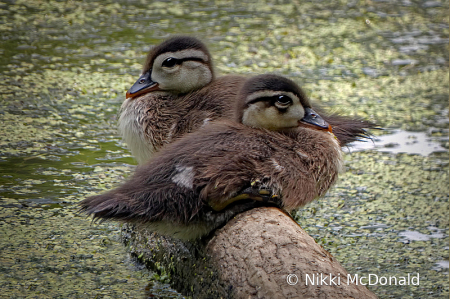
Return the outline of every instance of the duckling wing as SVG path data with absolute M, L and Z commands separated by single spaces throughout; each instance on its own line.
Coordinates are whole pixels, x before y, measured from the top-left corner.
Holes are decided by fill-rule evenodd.
M 223 138 L 231 143 L 227 146 L 223 145 L 221 156 L 217 155 L 217 150 L 211 151 L 209 161 L 202 164 L 201 177 L 207 182 L 201 190 L 201 198 L 216 210 L 221 210 L 236 199 L 240 199 L 244 188 L 250 187 L 256 181 L 268 194 L 281 196 L 281 200 L 274 198 L 268 200 L 274 203 L 279 204 L 288 210 L 300 207 L 325 194 L 336 181 L 338 175 L 342 170 L 342 156 L 339 144 L 331 133 L 307 128 L 298 128 L 298 130 L 288 133 L 282 133 L 253 129 L 246 130 L 240 133 L 236 132 L 233 137 Z
M 188 166 L 184 166 L 173 161 L 171 163 L 167 156 L 163 155 L 138 168 L 135 174 L 126 182 L 115 189 L 105 193 L 87 198 L 80 203 L 81 211 L 94 216 L 94 219 L 100 219 L 105 220 L 110 219 L 126 221 L 151 222 L 153 221 L 164 220 L 176 221 L 180 223 L 186 223 L 198 212 L 202 205 L 198 199 L 198 195 L 193 185 L 192 168 Z
M 192 220 L 211 198 L 218 200 L 223 200 L 235 195 L 241 190 L 249 186 L 254 176 L 255 162 L 261 154 L 267 155 L 267 148 L 254 142 L 250 147 L 248 137 L 240 132 L 242 126 L 233 126 L 225 124 L 216 125 L 211 124 L 166 146 L 151 160 L 137 169 L 135 174 L 126 182 L 115 189 L 105 193 L 87 198 L 80 203 L 81 211 L 94 216 L 94 219 L 112 219 L 126 221 L 133 221 L 150 222 L 162 220 L 175 221 L 179 223 L 186 223 Z

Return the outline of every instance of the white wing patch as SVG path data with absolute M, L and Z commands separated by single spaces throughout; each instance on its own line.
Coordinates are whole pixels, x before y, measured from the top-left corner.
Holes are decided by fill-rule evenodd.
M 281 171 L 285 170 L 284 169 L 284 167 L 279 164 L 274 158 L 271 158 L 272 163 L 276 170 Z
M 209 124 L 212 120 L 212 118 L 207 118 L 205 119 L 204 119 L 201 127 L 203 127 Z
M 172 177 L 172 181 L 178 185 L 189 189 L 193 189 L 194 174 L 192 166 L 188 167 L 187 167 L 180 165 L 176 165 L 176 169 L 178 173 Z
M 299 156 L 303 158 L 310 159 L 310 156 L 305 153 L 304 152 L 297 149 L 296 152 Z

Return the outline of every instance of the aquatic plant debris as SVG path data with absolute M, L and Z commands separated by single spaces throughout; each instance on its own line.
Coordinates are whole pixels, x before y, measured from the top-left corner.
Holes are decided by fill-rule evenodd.
M 449 298 L 448 269 L 449 187 L 448 168 L 449 29 L 448 1 L 405 1 L 391 2 L 360 0 L 325 3 L 314 1 L 259 1 L 233 2 L 225 0 L 180 2 L 110 1 L 53 1 L 18 0 L 0 2 L 0 122 L 2 129 L 0 140 L 0 290 L 5 298 L 45 297 L 58 298 L 138 298 L 154 296 L 160 298 L 184 298 L 164 283 L 170 280 L 161 273 L 151 273 L 132 261 L 121 244 L 118 223 L 93 224 L 89 219 L 77 213 L 76 203 L 87 196 L 113 188 L 133 172 L 135 161 L 116 133 L 117 113 L 126 92 L 139 75 L 149 47 L 174 34 L 189 34 L 199 37 L 208 44 L 219 74 L 239 73 L 247 76 L 270 72 L 288 76 L 301 85 L 312 99 L 342 113 L 369 119 L 388 129 L 418 132 L 436 141 L 442 150 L 426 155 L 382 152 L 366 150 L 346 154 L 346 171 L 326 197 L 296 212 L 294 216 L 304 229 L 337 258 L 350 273 L 374 273 L 399 276 L 420 271 L 420 286 L 397 287 L 369 286 L 380 298 Z M 380 139 L 385 131 L 373 131 Z

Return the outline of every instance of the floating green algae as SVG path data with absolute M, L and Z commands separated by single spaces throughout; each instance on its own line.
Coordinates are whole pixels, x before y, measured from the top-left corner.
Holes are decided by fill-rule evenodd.
M 346 156 L 346 172 L 341 177 L 337 185 L 329 192 L 327 196 L 297 212 L 296 217 L 302 227 L 341 262 L 350 273 L 363 275 L 371 273 L 381 276 L 405 276 L 419 273 L 421 278 L 419 287 L 413 286 L 371 286 L 378 296 L 409 298 L 443 296 L 448 295 L 447 282 L 448 270 L 437 267 L 438 263 L 448 258 L 448 221 L 449 217 L 448 200 L 449 180 L 448 161 L 446 155 L 433 155 L 429 157 L 401 154 L 396 155 L 370 151 L 363 153 L 353 153 Z M 419 232 L 429 237 L 420 240 L 404 238 L 404 232 Z
M 116 133 L 117 113 L 126 91 L 136 80 L 149 47 L 174 34 L 190 34 L 200 37 L 208 44 L 219 74 L 235 73 L 249 75 L 271 72 L 288 76 L 303 86 L 311 98 L 345 114 L 368 118 L 381 126 L 421 131 L 447 138 L 442 145 L 448 149 L 448 95 L 449 83 L 448 60 L 448 1 L 428 1 L 424 2 L 342 1 L 327 3 L 312 1 L 196 1 L 190 2 L 102 1 L 0 1 L 0 125 L 0 235 L 0 290 L 5 298 L 51 297 L 56 298 L 130 298 L 155 295 L 164 298 L 182 297 L 158 282 L 158 276 L 134 266 L 120 243 L 118 224 L 91 224 L 90 220 L 78 214 L 75 204 L 87 196 L 108 190 L 122 182 L 133 170 L 135 162 Z M 420 286 L 370 286 L 380 298 L 448 298 L 448 206 L 448 152 L 427 156 L 381 153 L 371 151 L 346 154 L 346 171 L 327 196 L 299 211 L 296 216 L 299 223 L 352 273 L 374 273 L 399 276 L 419 272 L 421 276 Z
M 13 190 L 12 198 L 2 198 L 0 210 L 1 225 L 0 234 L 0 246 L 2 253 L 0 260 L 0 275 L 2 294 L 5 298 L 23 298 L 31 296 L 43 296 L 53 298 L 68 298 L 72 297 L 101 298 L 105 297 L 122 298 L 141 298 L 146 292 L 147 285 L 154 275 L 144 270 L 129 257 L 120 241 L 120 233 L 116 223 L 103 224 L 93 223 L 84 216 L 79 214 L 76 204 L 82 199 L 94 193 L 86 190 L 93 187 L 97 191 L 111 188 L 131 171 L 129 166 L 111 166 L 107 168 L 96 169 L 83 175 L 68 170 L 63 171 L 68 178 L 52 179 L 55 186 L 61 184 L 66 189 L 53 188 L 54 200 L 32 199 L 28 195 L 27 199 L 20 199 L 21 190 Z M 23 182 L 24 191 L 35 185 L 41 185 L 48 175 L 56 175 L 56 173 L 46 173 L 41 176 L 44 180 L 28 180 Z M 163 294 L 177 296 L 173 291 L 167 290 L 155 281 L 155 288 Z M 44 192 L 40 191 L 38 196 L 42 196 Z

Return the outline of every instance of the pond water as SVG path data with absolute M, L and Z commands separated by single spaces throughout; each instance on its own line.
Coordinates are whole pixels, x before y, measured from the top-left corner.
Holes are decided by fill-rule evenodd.
M 372 139 L 365 142 L 355 142 L 347 147 L 345 150 L 349 152 L 373 149 L 383 152 L 402 153 L 415 154 L 427 156 L 433 153 L 442 152 L 449 150 L 440 144 L 447 142 L 448 141 L 448 137 L 432 137 L 425 132 L 412 132 L 400 130 L 394 130 L 388 134 L 379 136 L 373 136 Z
M 190 34 L 201 38 L 212 51 L 217 71 L 222 74 L 240 73 L 248 75 L 272 72 L 286 75 L 302 85 L 311 98 L 342 114 L 354 115 L 374 121 L 389 133 L 375 131 L 374 143 L 355 144 L 346 155 L 346 170 L 335 187 L 322 199 L 297 212 L 296 220 L 320 244 L 335 256 L 350 273 L 405 276 L 420 273 L 420 286 L 368 286 L 381 298 L 449 298 L 448 260 L 449 256 L 449 207 L 448 102 L 449 96 L 448 1 L 345 0 L 328 3 L 313 1 L 168 1 L 55 1 L 11 0 L 0 2 L 0 175 L 0 292 L 4 298 L 139 298 L 145 297 L 178 298 L 184 297 L 170 288 L 168 278 L 145 270 L 128 255 L 120 240 L 120 229 L 117 223 L 95 224 L 79 213 L 76 204 L 85 197 L 115 187 L 134 170 L 135 161 L 116 133 L 117 113 L 126 91 L 136 80 L 149 47 L 174 34 Z

